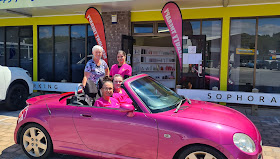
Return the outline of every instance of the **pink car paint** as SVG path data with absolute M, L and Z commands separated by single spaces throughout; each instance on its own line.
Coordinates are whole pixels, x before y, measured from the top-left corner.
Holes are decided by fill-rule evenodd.
M 187 101 L 182 105 L 177 113 L 174 113 L 174 109 L 157 113 L 152 113 L 148 107 L 139 97 L 131 87 L 131 83 L 136 80 L 147 77 L 147 75 L 143 74 L 129 78 L 124 81 L 124 87 L 127 92 L 140 109 L 140 111 L 134 111 L 133 117 L 127 115 L 127 112 L 123 112 L 115 108 L 104 108 L 96 107 L 67 105 L 67 98 L 74 95 L 74 93 L 56 94 L 35 97 L 28 100 L 29 105 L 21 112 L 22 119 L 18 121 L 14 134 L 15 143 L 19 144 L 19 140 L 22 128 L 29 123 L 36 123 L 44 127 L 50 135 L 54 152 L 58 153 L 62 153 L 91 158 L 120 158 L 127 159 L 131 158 L 154 159 L 171 159 L 182 147 L 198 144 L 208 145 L 219 151 L 229 159 L 258 159 L 258 156 L 262 154 L 261 139 L 260 133 L 252 122 L 242 114 L 230 108 L 216 104 L 202 101 L 192 100 L 190 105 Z M 236 133 L 243 133 L 249 136 L 254 141 L 256 148 L 255 152 L 251 153 L 247 153 L 242 151 L 233 144 L 233 135 Z

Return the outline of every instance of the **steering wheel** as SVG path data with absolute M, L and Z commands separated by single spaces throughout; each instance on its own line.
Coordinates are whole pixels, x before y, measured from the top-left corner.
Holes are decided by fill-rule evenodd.
M 73 104 L 81 105 L 85 105 L 84 104 L 78 101 L 74 101 Z
M 76 86 L 75 94 L 76 100 L 72 102 L 75 104 L 81 105 L 85 105 L 87 103 L 82 102 L 84 101 L 80 99 L 83 98 L 84 94 L 84 92 L 83 88 L 84 88 L 82 84 L 83 83 L 79 83 L 77 87 Z M 80 88 L 82 91 L 82 93 L 79 93 Z

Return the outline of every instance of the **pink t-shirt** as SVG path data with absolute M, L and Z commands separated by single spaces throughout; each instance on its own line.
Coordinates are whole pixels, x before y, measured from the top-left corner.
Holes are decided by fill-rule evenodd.
M 110 98 L 111 104 L 108 100 L 107 102 L 103 97 L 100 97 L 99 99 L 95 101 L 94 106 L 101 107 L 116 108 L 120 108 L 120 106 L 119 102 L 115 99 L 111 97 Z
M 115 65 L 112 65 L 110 72 L 110 76 L 112 76 L 112 78 L 115 74 L 119 74 L 123 77 L 126 75 L 131 76 L 132 74 L 132 70 L 131 66 L 127 64 L 123 64 L 120 68 L 118 68 L 118 64 L 113 64 Z
M 129 97 L 127 93 L 126 93 L 124 89 L 121 88 L 122 93 L 118 93 L 114 92 L 113 94 L 113 98 L 117 99 L 120 104 L 123 103 L 132 104 L 133 102 Z

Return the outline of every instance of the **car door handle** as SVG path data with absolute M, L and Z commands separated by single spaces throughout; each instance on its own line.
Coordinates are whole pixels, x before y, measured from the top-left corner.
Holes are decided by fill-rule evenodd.
M 80 114 L 80 116 L 85 117 L 91 117 L 91 115 L 84 114 Z

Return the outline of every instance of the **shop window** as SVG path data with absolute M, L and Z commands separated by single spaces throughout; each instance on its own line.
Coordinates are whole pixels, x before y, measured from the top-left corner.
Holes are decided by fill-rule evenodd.
M 76 82 L 79 83 L 82 81 L 84 73 L 85 61 L 86 61 L 85 56 L 85 39 L 86 33 L 85 35 L 86 26 L 84 25 L 74 25 L 72 26 L 71 27 L 71 60 L 72 78 L 72 82 Z
M 67 82 L 82 82 L 84 71 L 85 64 L 88 60 L 92 58 L 91 48 L 97 44 L 94 37 L 93 33 L 89 25 L 65 25 L 61 26 L 40 26 L 39 29 L 39 79 L 44 79 L 51 82 L 59 82 L 63 80 L 67 80 Z M 88 59 L 84 58 L 87 53 L 88 55 Z M 88 49 L 85 49 L 87 44 Z
M 246 91 L 251 92 L 253 87 L 254 60 L 255 50 L 255 37 L 256 19 L 232 19 L 230 29 L 230 41 L 229 64 L 229 71 L 228 69 L 229 78 L 233 83 L 228 83 L 228 90 L 239 91 Z
M 195 48 L 195 53 L 201 54 L 202 60 L 200 62 L 189 60 L 189 63 L 184 63 L 183 66 L 182 75 L 186 80 L 181 82 L 184 88 L 212 89 L 214 87 L 219 87 L 220 84 L 219 81 L 221 46 L 221 20 L 183 20 L 183 52 L 185 56 L 182 57 L 185 58 L 192 57 L 187 53 L 190 53 L 190 48 L 194 46 Z M 203 68 L 199 74 L 198 67 Z
M 20 67 L 29 71 L 29 72 L 32 76 L 33 70 L 33 46 L 32 27 L 30 26 L 19 26 L 15 27 L 0 27 L 0 65 L 7 66 Z M 27 34 L 24 32 L 28 32 Z
M 134 26 L 134 33 L 153 33 L 153 23 L 140 23 L 142 24 L 135 23 Z
M 280 81 L 278 80 L 280 76 L 280 71 L 279 73 L 280 67 L 280 29 L 279 31 L 280 25 L 280 18 L 259 18 L 258 23 L 258 40 L 257 51 L 258 49 L 256 56 L 257 56 L 257 60 L 255 64 L 256 66 L 256 77 L 255 84 L 256 88 L 258 88 L 260 92 L 271 93 L 279 93 L 280 91 Z M 249 63 L 247 67 L 250 67 Z
M 55 26 L 54 29 L 54 40 L 55 50 L 54 57 L 55 55 L 54 62 L 54 81 L 59 82 L 62 80 L 66 80 L 69 81 L 69 71 L 68 66 L 69 51 L 70 45 L 69 26 Z
M 87 45 L 88 49 L 87 56 L 87 60 L 86 62 L 91 59 L 92 59 L 93 55 L 92 54 L 92 47 L 96 45 L 97 45 L 97 43 L 94 36 L 93 32 L 90 25 L 88 25 L 88 38 L 87 36 L 88 41 Z
M 26 37 L 24 38 L 20 38 L 20 67 L 22 67 L 24 69 L 28 70 L 31 75 L 32 78 L 33 76 L 33 38 L 31 37 Z
M 169 30 L 166 24 L 167 23 L 158 23 L 158 27 L 157 32 L 160 33 L 169 33 Z
M 208 89 L 212 89 L 214 87 L 219 87 L 219 80 L 216 80 L 216 78 L 219 78 L 220 74 L 219 74 L 221 50 L 221 21 L 219 20 L 212 20 L 210 21 L 202 21 L 202 35 L 206 35 L 206 42 L 205 63 L 205 71 L 206 77 L 209 76 L 213 77 L 211 78 L 207 78 L 206 86 Z
M 32 37 L 33 33 L 32 26 L 27 26 L 23 27 L 20 27 L 19 30 L 19 36 L 22 37 Z
M 5 32 L 4 31 L 4 27 L 0 27 L 0 65 L 5 65 L 5 52 L 4 49 L 5 51 L 4 44 L 4 38 Z
M 200 29 L 201 31 L 200 26 L 201 22 L 196 20 L 197 21 L 193 21 L 185 20 L 183 22 L 183 34 L 186 35 L 200 35 Z
M 7 27 L 6 30 L 6 65 L 9 66 L 19 67 L 19 49 L 18 40 L 19 42 L 18 31 L 19 31 L 18 27 Z
M 38 69 L 39 75 L 39 79 L 43 79 L 46 81 L 53 81 L 53 40 L 53 31 L 52 26 L 43 26 L 39 27 L 39 54 L 38 58 L 39 58 L 38 62 L 39 66 Z

